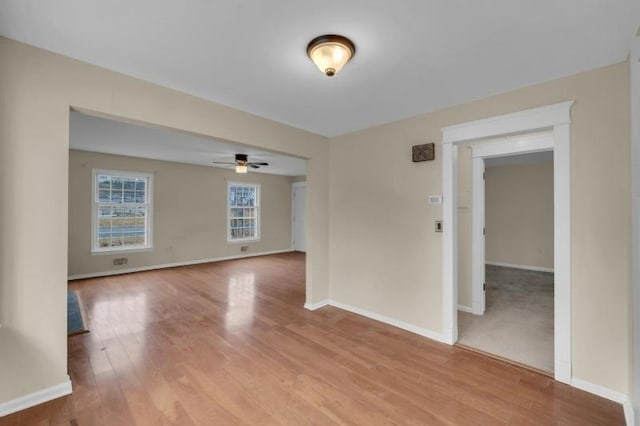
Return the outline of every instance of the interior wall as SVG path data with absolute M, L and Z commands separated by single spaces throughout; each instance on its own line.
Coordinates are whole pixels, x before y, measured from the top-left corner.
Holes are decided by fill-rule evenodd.
M 70 276 L 150 266 L 231 256 L 247 255 L 291 249 L 291 177 L 258 173 L 238 174 L 231 170 L 170 162 L 74 150 L 69 151 L 69 241 L 68 272 Z M 92 254 L 92 172 L 93 168 L 151 173 L 153 177 L 153 249 L 148 251 Z M 229 181 L 261 184 L 260 229 L 260 241 L 227 243 L 227 185 Z M 113 265 L 113 258 L 127 257 L 127 265 Z M 249 246 L 248 252 L 240 252 L 241 246 Z
M 543 163 L 508 165 L 485 168 L 485 259 L 487 263 L 493 262 L 553 269 L 554 255 L 554 216 L 553 161 L 541 162 Z
M 328 144 L 326 138 L 250 114 L 4 38 L 0 38 L 0 94 L 0 218 L 0 320 L 0 347 L 17 347 L 12 356 L 2 353 L 2 368 L 15 372 L 11 380 L 0 380 L 0 403 L 67 381 L 66 294 L 68 240 L 68 200 L 69 112 L 71 108 L 145 124 L 179 130 L 301 157 L 307 159 L 308 210 L 307 225 L 308 246 L 307 257 L 307 303 L 314 303 L 328 298 Z M 17 338 L 8 343 L 8 334 Z M 32 354 L 35 361 L 25 364 Z
M 630 203 L 629 62 L 624 62 L 594 70 L 334 138 L 330 142 L 330 267 L 331 299 L 437 333 L 442 333 L 442 234 L 434 232 L 434 221 L 442 218 L 441 206 L 427 204 L 427 196 L 442 194 L 441 128 L 446 126 L 571 100 L 576 101 L 572 109 L 571 139 L 572 267 L 572 317 L 573 377 L 623 393 L 628 393 L 630 365 L 629 346 L 630 311 L 628 302 L 630 283 Z M 436 142 L 435 161 L 411 163 L 411 145 Z

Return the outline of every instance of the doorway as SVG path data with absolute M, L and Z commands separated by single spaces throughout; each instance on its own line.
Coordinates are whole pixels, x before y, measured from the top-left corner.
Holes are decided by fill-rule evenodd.
M 553 167 L 554 173 L 554 379 L 571 385 L 572 374 L 571 349 L 571 245 L 570 139 L 571 108 L 574 100 L 560 103 L 450 126 L 443 128 L 442 161 L 443 195 L 442 292 L 443 296 L 442 341 L 452 344 L 458 341 L 458 323 L 457 318 L 458 288 L 457 223 L 456 219 L 457 207 L 456 170 L 459 146 L 477 141 L 550 130 L 552 146 L 541 147 L 534 141 L 519 141 L 514 137 L 510 144 L 491 144 L 496 149 L 508 150 L 501 153 L 495 152 L 496 156 L 517 152 L 521 153 L 553 149 L 554 153 Z M 475 237 L 480 231 L 476 226 L 473 233 Z M 478 244 L 474 242 L 473 251 L 477 250 Z
M 554 223 L 553 150 L 484 157 L 493 142 L 489 141 L 461 149 L 458 159 L 460 167 L 458 187 L 462 194 L 469 185 L 473 187 L 473 209 L 470 213 L 462 201 L 458 207 L 459 235 L 459 271 L 458 316 L 459 344 L 521 364 L 550 374 L 554 373 L 554 287 L 553 264 L 554 248 L 553 227 Z M 539 138 L 538 145 L 552 145 L 552 134 L 525 135 L 515 138 L 521 141 Z M 470 250 L 471 228 L 483 230 L 475 236 L 476 250 Z M 475 165 L 473 179 L 465 179 L 464 169 L 470 169 L 472 161 Z M 466 271 L 472 263 L 475 271 Z M 509 138 L 496 143 L 508 143 Z M 475 226 L 469 226 L 471 216 Z

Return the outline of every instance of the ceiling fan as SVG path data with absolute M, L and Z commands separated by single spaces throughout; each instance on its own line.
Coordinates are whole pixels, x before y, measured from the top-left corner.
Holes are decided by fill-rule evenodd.
M 249 167 L 256 169 L 260 168 L 260 166 L 267 166 L 270 164 L 266 162 L 248 162 L 248 154 L 235 154 L 235 162 L 221 162 L 215 161 L 211 163 L 216 164 L 220 164 L 231 165 L 235 166 L 235 171 L 238 173 L 247 173 Z

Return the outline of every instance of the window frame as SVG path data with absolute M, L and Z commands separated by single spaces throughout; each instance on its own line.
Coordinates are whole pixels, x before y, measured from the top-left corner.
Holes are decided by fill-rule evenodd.
M 93 168 L 92 171 L 92 223 L 91 246 L 91 254 L 99 255 L 102 254 L 127 253 L 134 252 L 151 251 L 153 248 L 153 173 L 126 171 Z M 146 200 L 144 204 L 147 209 L 146 216 L 145 237 L 145 244 L 126 247 L 121 246 L 115 247 L 99 247 L 97 234 L 98 228 L 98 216 L 99 206 L 116 204 L 121 205 L 134 205 L 139 207 L 142 203 L 109 203 L 99 202 L 97 195 L 97 177 L 101 174 L 129 178 L 147 178 L 145 194 Z
M 261 237 L 261 184 L 257 183 L 246 182 L 228 181 L 226 189 L 226 208 L 227 212 L 226 216 L 227 226 L 227 243 L 236 243 L 255 242 L 260 241 Z M 233 239 L 231 236 L 231 208 L 237 208 L 237 206 L 232 207 L 230 204 L 230 190 L 232 186 L 238 186 L 251 187 L 255 188 L 256 194 L 256 202 L 253 207 L 255 210 L 255 215 L 256 233 L 255 237 L 244 238 L 237 238 Z

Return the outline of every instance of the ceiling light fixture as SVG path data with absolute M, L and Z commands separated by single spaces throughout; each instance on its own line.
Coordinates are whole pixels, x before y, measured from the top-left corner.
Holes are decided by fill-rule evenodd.
M 246 165 L 242 165 L 238 164 L 235 167 L 235 172 L 238 173 L 247 173 L 248 171 L 248 169 Z
M 313 39 L 307 46 L 307 53 L 309 57 L 324 74 L 330 77 L 338 73 L 349 60 L 354 56 L 356 49 L 352 41 L 345 37 L 338 35 L 323 35 Z

